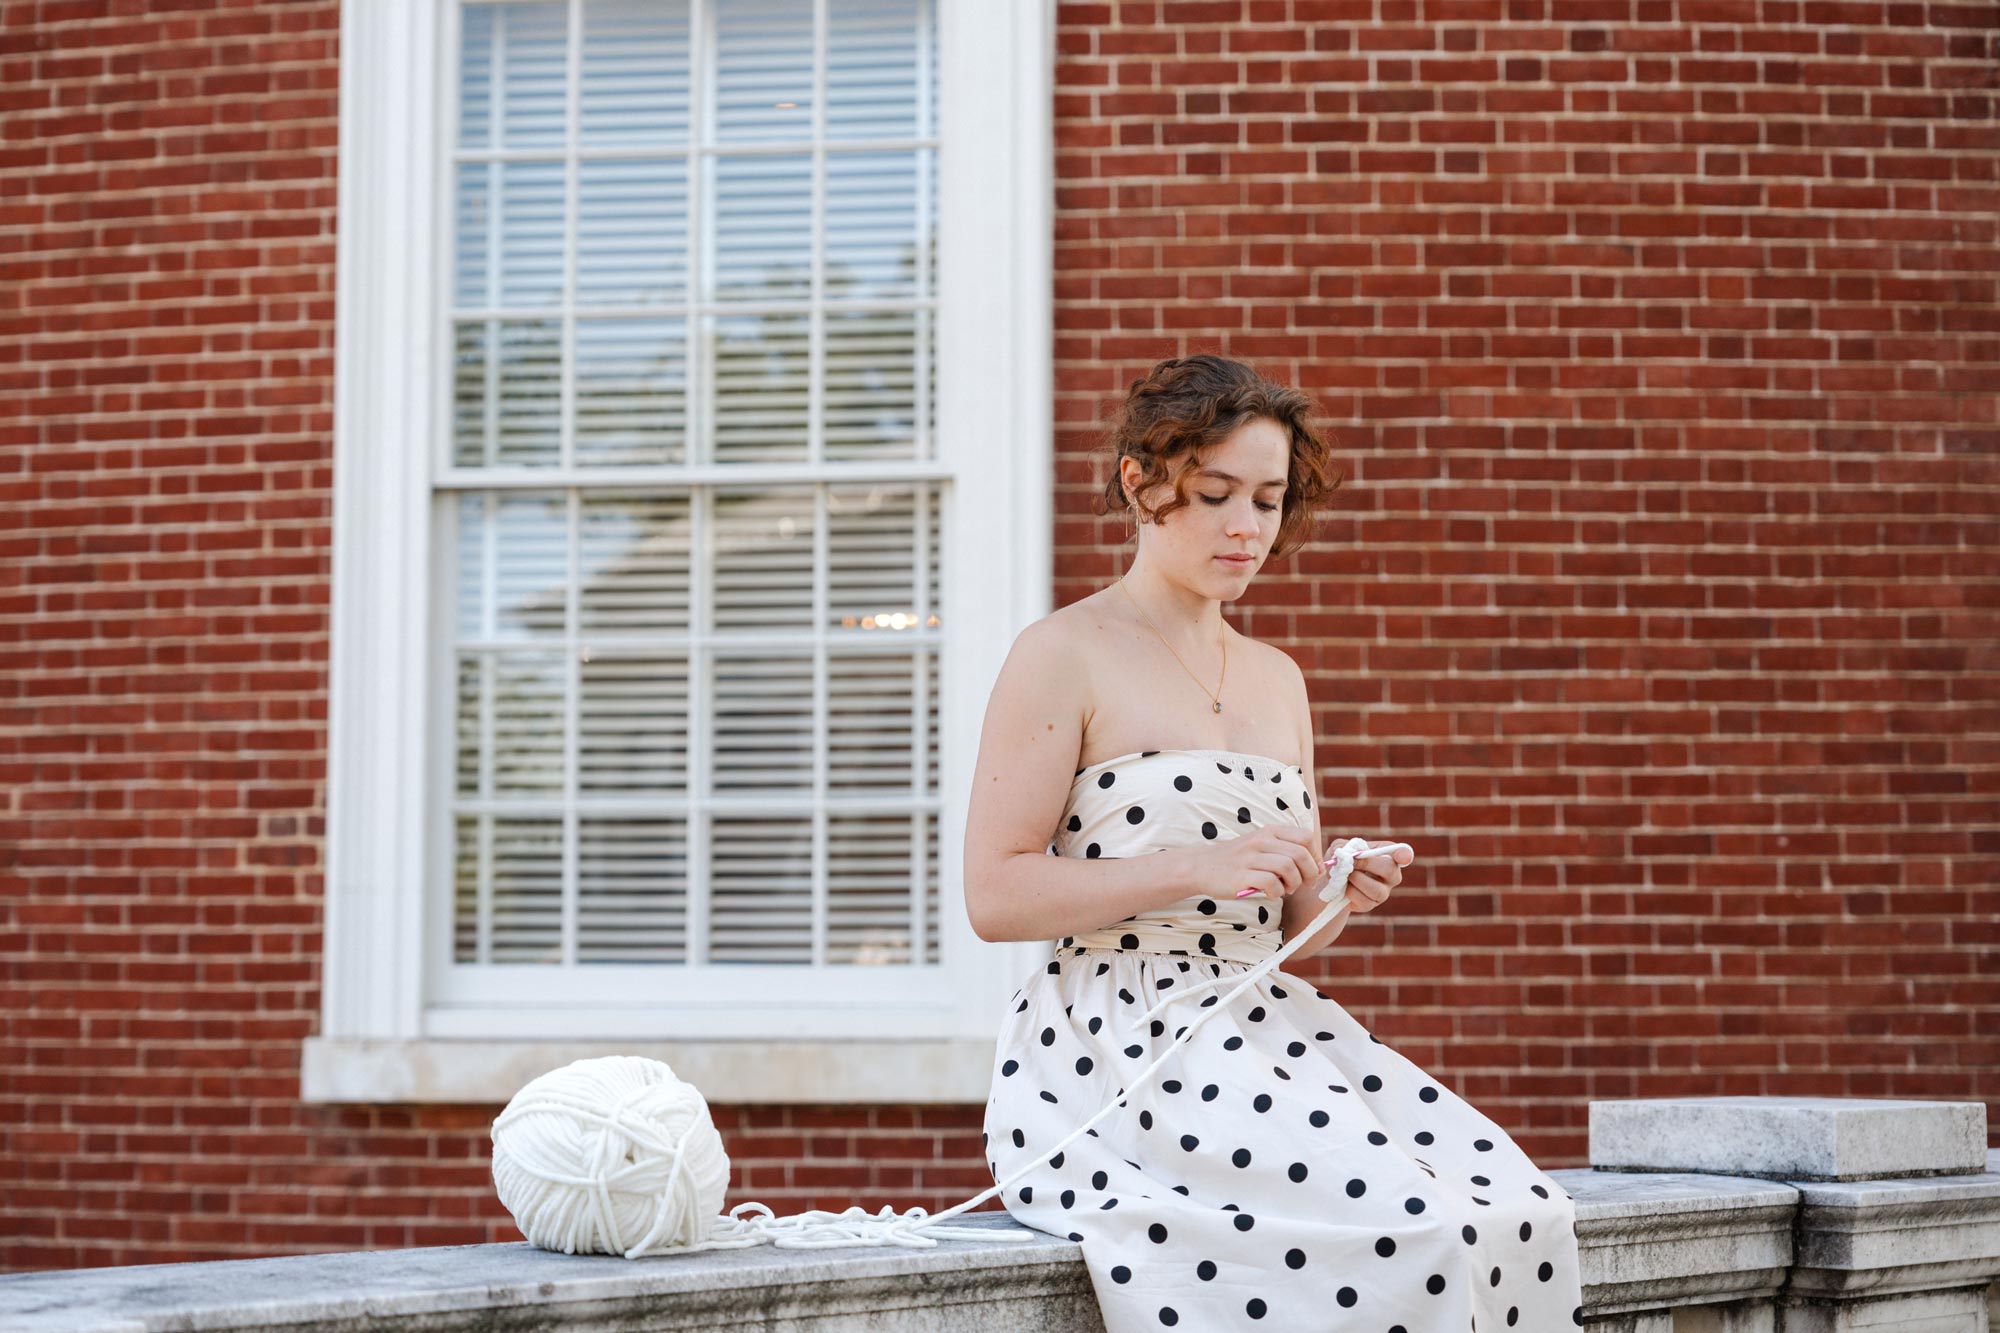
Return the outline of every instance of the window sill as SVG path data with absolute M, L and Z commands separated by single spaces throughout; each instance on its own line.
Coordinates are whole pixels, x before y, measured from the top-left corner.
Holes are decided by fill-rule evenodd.
M 988 1096 L 995 1050 L 992 1038 L 885 1040 L 611 1042 L 549 1041 L 351 1040 L 308 1038 L 303 1045 L 300 1099 L 307 1103 L 505 1103 L 533 1077 L 578 1059 L 614 1054 L 637 1055 L 660 1060 L 714 1104 L 923 1103 L 983 1104 Z

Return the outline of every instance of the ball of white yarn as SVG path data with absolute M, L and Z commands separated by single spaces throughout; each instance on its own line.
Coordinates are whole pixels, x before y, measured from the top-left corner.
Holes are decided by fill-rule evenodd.
M 700 1242 L 710 1234 L 729 1183 L 730 1163 L 701 1093 L 659 1061 L 633 1055 L 583 1059 L 537 1076 L 517 1092 L 492 1125 L 492 1175 L 500 1199 L 530 1244 L 554 1251 L 623 1254 Z

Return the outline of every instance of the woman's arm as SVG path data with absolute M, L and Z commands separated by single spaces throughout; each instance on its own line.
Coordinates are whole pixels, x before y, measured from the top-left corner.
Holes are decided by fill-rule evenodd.
M 985 941 L 1051 940 L 1100 928 L 1198 893 L 1184 849 L 1175 848 L 1131 858 L 1079 858 L 1048 855 L 1049 840 L 1069 799 L 1085 723 L 1092 709 L 1088 680 L 1060 625 L 1044 619 L 1021 631 L 1002 666 L 989 700 L 970 789 L 964 834 L 963 891 L 966 910 L 975 933 Z
M 1287 653 L 1293 679 L 1292 706 L 1299 727 L 1302 780 L 1309 793 L 1316 788 L 1311 706 L 1302 671 Z M 1317 880 L 1285 898 L 1281 911 L 1282 937 L 1287 944 L 1327 906 L 1318 895 L 1329 879 L 1329 871 L 1322 869 Z M 1293 963 L 1323 951 L 1339 937 L 1353 913 L 1344 905 L 1327 924 L 1311 936 L 1288 961 Z M 1299 811 L 1300 819 L 1310 830 L 1316 860 L 1326 860 L 1319 816 L 1319 802 L 1315 799 L 1310 809 Z

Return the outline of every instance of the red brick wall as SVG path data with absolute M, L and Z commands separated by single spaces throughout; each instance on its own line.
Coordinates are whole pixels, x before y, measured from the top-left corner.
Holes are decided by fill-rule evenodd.
M 1392 902 L 1304 971 L 1505 1126 L 1549 1168 L 1583 1164 L 1589 1099 L 1714 1092 L 1996 1099 L 1996 818 L 1996 472 L 1995 35 L 1984 7 L 1714 6 L 1696 24 L 1502 18 L 1380 24 L 1376 6 L 1285 3 L 1061 6 L 1057 75 L 1057 602 L 1073 601 L 1122 569 L 1122 524 L 1092 516 L 1094 422 L 1158 356 L 1209 349 L 1246 358 L 1316 394 L 1350 473 L 1314 551 L 1264 575 L 1237 622 L 1297 654 L 1313 685 L 1326 830 L 1408 839 L 1423 855 Z M 297 1102 L 299 1041 L 317 1029 L 330 498 L 337 9 L 333 2 L 176 8 L 151 17 L 101 17 L 110 5 L 0 3 L 0 811 L 0 1270 L 518 1239 L 490 1189 L 485 1131 L 497 1106 L 327 1108 Z M 986 1187 L 976 1108 L 715 1107 L 737 1173 L 727 1204 L 946 1208 Z

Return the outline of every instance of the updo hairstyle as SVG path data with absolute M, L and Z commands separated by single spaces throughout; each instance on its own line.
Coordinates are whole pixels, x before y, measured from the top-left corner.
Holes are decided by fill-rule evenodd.
M 1208 353 L 1159 361 L 1148 374 L 1134 381 L 1103 435 L 1101 447 L 1109 456 L 1109 474 L 1096 507 L 1099 514 L 1137 504 L 1151 522 L 1191 503 L 1186 488 L 1210 448 L 1221 443 L 1246 421 L 1267 417 L 1287 432 L 1291 445 L 1279 527 L 1270 555 L 1286 556 L 1306 543 L 1316 504 L 1345 479 L 1332 465 L 1329 445 L 1311 424 L 1312 402 L 1304 392 L 1271 381 L 1241 362 Z M 1142 492 L 1170 478 L 1173 458 L 1193 455 L 1173 482 L 1174 496 L 1153 510 L 1126 492 L 1119 472 L 1123 457 L 1134 457 L 1143 468 Z

